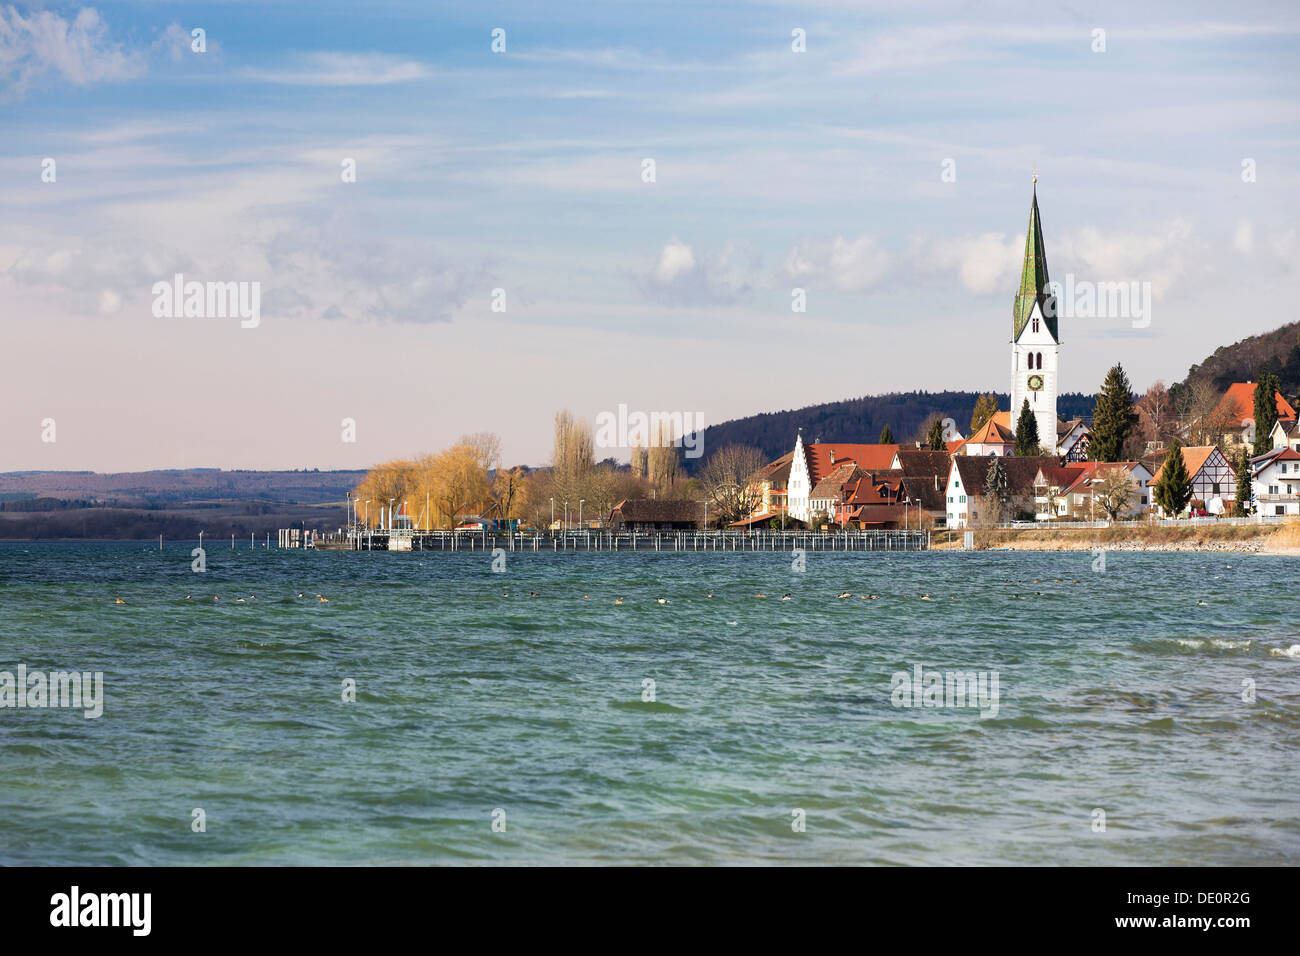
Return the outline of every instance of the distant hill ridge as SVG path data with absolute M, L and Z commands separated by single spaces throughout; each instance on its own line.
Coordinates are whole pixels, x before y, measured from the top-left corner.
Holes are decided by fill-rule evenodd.
M 1300 393 L 1300 321 L 1286 324 L 1272 331 L 1242 339 L 1230 345 L 1220 347 L 1202 362 L 1191 366 L 1186 377 L 1170 386 L 1171 398 L 1177 399 L 1178 393 L 1196 381 L 1206 381 L 1220 393 L 1235 382 L 1256 381 L 1261 368 L 1278 375 L 1283 396 L 1295 404 L 1295 399 Z
M 759 448 L 768 459 L 775 459 L 793 449 L 796 433 L 802 427 L 804 442 L 876 442 L 883 428 L 888 426 L 897 442 L 920 439 L 922 426 L 934 415 L 952 418 L 963 435 L 967 435 L 976 400 L 985 392 L 961 391 L 910 391 L 868 396 L 749 416 L 705 427 L 704 434 L 706 452 L 734 443 Z M 1062 419 L 1081 417 L 1090 420 L 1095 406 L 1095 395 L 1066 393 L 1058 396 L 1058 413 Z M 1007 393 L 993 392 L 1002 408 L 1007 408 L 1010 399 Z

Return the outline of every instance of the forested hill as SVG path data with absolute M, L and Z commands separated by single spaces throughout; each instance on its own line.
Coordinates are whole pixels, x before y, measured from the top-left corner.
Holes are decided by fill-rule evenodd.
M 716 449 L 732 443 L 759 448 L 771 460 L 793 449 L 797 429 L 802 428 L 805 441 L 874 443 L 878 441 L 882 428 L 888 424 L 897 442 L 923 438 L 922 428 L 932 415 L 953 418 L 962 434 L 967 435 L 975 403 L 981 393 L 964 391 L 925 392 L 914 391 L 856 398 L 795 409 L 754 415 L 709 426 L 705 430 L 706 449 Z M 1068 392 L 1058 397 L 1058 415 L 1064 419 L 1078 417 L 1091 418 L 1096 396 Z M 1001 409 L 1008 408 L 1009 397 L 1007 393 L 995 393 Z
M 1207 381 L 1216 392 L 1221 392 L 1234 382 L 1256 381 L 1261 370 L 1267 370 L 1279 376 L 1282 394 L 1290 400 L 1294 399 L 1300 391 L 1300 322 L 1291 322 L 1272 331 L 1240 340 L 1230 345 L 1220 347 L 1204 361 L 1191 367 L 1186 378 L 1170 387 L 1171 398 L 1175 398 L 1182 389 L 1196 381 Z

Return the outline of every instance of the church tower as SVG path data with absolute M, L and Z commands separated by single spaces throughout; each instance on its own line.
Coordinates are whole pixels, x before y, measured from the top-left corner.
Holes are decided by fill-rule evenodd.
M 1018 423 L 1023 403 L 1027 400 L 1037 422 L 1040 445 L 1054 453 L 1057 446 L 1057 414 L 1059 333 L 1056 301 L 1048 289 L 1049 277 L 1036 193 L 1036 173 L 1020 285 L 1013 307 L 1012 372 L 1010 424 L 1013 431 Z

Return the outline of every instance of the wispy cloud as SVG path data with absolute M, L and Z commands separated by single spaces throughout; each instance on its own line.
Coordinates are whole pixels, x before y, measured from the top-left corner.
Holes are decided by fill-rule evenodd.
M 26 17 L 13 6 L 0 7 L 0 87 L 20 96 L 35 79 L 51 74 L 78 86 L 133 79 L 146 72 L 145 57 L 138 51 L 131 51 L 110 39 L 108 27 L 94 8 L 84 7 L 70 20 L 50 11 L 37 11 Z
M 253 68 L 242 71 L 241 77 L 258 81 L 301 86 L 369 86 L 402 83 L 422 79 L 430 75 L 429 67 L 417 61 L 379 53 L 361 53 L 321 51 L 298 55 L 287 68 L 271 70 Z

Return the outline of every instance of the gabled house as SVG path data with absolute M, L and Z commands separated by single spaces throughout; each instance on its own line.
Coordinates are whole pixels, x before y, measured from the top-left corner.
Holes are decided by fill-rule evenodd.
M 1291 515 L 1300 514 L 1300 452 L 1291 446 L 1277 447 L 1262 455 L 1251 459 L 1253 500 L 1256 512 L 1262 515 Z
M 615 531 L 691 530 L 704 527 L 704 502 L 684 500 L 625 499 L 613 507 L 608 526 Z
M 960 528 L 980 521 L 982 510 L 986 521 L 994 517 L 986 510 L 990 506 L 984 500 L 985 485 L 990 467 L 995 459 L 999 460 L 1007 476 L 1007 517 L 1014 518 L 1021 513 L 1033 513 L 1035 509 L 1035 491 L 1034 482 L 1041 468 L 1060 466 L 1060 460 L 1054 456 L 1030 456 L 1024 457 L 989 455 L 981 456 L 957 455 L 952 458 L 952 465 L 946 489 L 947 527 Z
M 787 510 L 789 477 L 795 452 L 790 452 L 766 465 L 756 473 L 752 480 L 756 497 L 760 499 L 751 516 L 778 517 Z
M 812 506 L 813 490 L 838 467 L 851 463 L 865 470 L 887 470 L 900 446 L 896 444 L 815 443 L 803 444 L 801 434 L 797 438 L 792 457 L 787 496 L 789 513 L 800 521 L 808 521 L 815 510 Z
M 1095 502 L 1096 486 L 1106 479 L 1108 473 L 1116 469 L 1122 470 L 1132 482 L 1134 494 L 1125 516 L 1141 515 L 1150 509 L 1151 501 L 1150 483 L 1153 473 L 1140 461 L 1116 462 L 1087 461 L 1065 464 L 1058 468 L 1042 469 L 1035 480 L 1036 496 L 1036 518 L 1043 520 L 1054 518 L 1073 518 L 1083 520 L 1092 520 L 1106 517 L 1104 509 Z
M 1294 450 L 1300 450 L 1300 421 L 1293 419 L 1287 419 L 1279 418 L 1270 433 L 1271 444 L 1272 448 L 1290 448 Z
M 1089 427 L 1078 417 L 1067 422 L 1057 421 L 1057 441 L 1056 452 L 1065 462 L 1081 462 L 1087 460 L 1090 431 Z
M 1251 432 L 1250 426 L 1254 424 L 1254 400 L 1257 383 L 1245 382 L 1230 385 L 1220 400 L 1209 420 L 1224 429 L 1221 434 L 1222 442 L 1228 447 L 1245 445 Z M 1280 395 L 1275 395 L 1277 418 L 1294 423 L 1297 418 L 1296 410 Z M 1239 452 L 1233 451 L 1234 456 Z
M 1009 412 L 996 412 L 988 421 L 968 437 L 960 447 L 960 454 L 970 456 L 980 456 L 995 455 L 1004 456 L 1014 454 L 1015 436 L 1011 425 Z
M 1216 445 L 1206 446 L 1187 446 L 1180 449 L 1187 472 L 1192 480 L 1192 502 L 1200 501 L 1213 513 L 1227 512 L 1235 499 L 1236 481 L 1236 471 Z M 1158 483 L 1165 466 L 1163 461 L 1149 484 L 1153 487 Z

